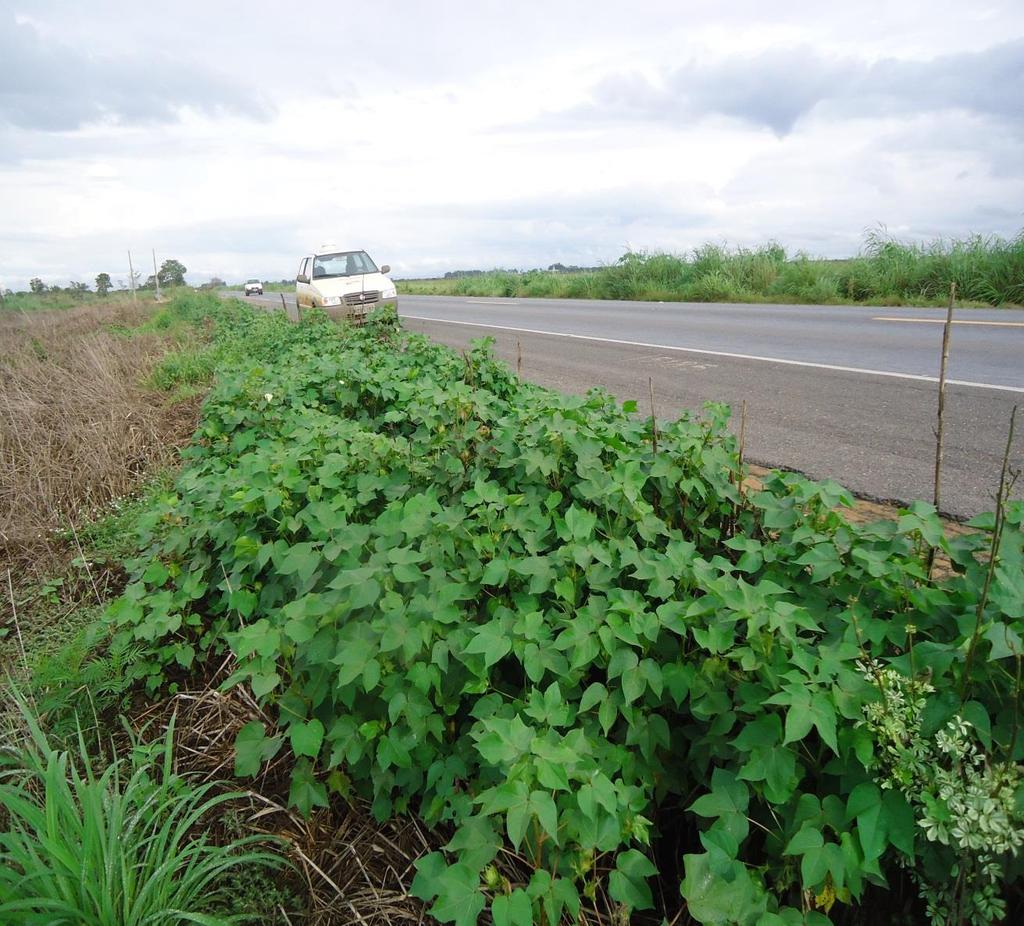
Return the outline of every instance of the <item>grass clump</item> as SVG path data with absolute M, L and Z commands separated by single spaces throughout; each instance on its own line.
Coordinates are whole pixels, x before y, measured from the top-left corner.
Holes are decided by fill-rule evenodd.
M 867 233 L 861 255 L 848 260 L 814 259 L 805 254 L 788 255 L 782 246 L 773 242 L 755 249 L 731 249 L 708 243 L 685 255 L 629 251 L 613 265 L 592 271 L 573 272 L 531 271 L 523 273 L 505 270 L 463 276 L 452 280 L 400 281 L 401 292 L 416 294 L 717 302 L 786 302 L 816 304 L 848 303 L 937 305 L 947 300 L 950 284 L 955 282 L 962 299 L 977 305 L 1024 305 L 1024 232 L 1009 240 L 995 236 L 945 240 L 919 244 L 897 241 L 880 230 Z
M 0 836 L 0 921 L 11 926 L 175 926 L 185 923 L 207 926 L 244 922 L 246 916 L 211 912 L 224 895 L 226 873 L 248 867 L 281 867 L 282 858 L 256 846 L 265 839 L 252 835 L 219 846 L 202 829 L 217 808 L 244 795 L 225 791 L 215 782 L 197 785 L 173 773 L 173 721 L 156 747 L 135 746 L 128 757 L 117 757 L 101 771 L 96 769 L 82 739 L 75 754 L 55 748 L 27 707 L 21 704 L 28 739 L 0 755 L 0 805 L 8 821 Z

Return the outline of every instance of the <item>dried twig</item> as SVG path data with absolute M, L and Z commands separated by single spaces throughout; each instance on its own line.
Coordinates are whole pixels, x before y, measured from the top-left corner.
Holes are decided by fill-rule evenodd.
M 956 282 L 951 282 L 949 301 L 943 333 L 938 394 L 935 461 L 934 468 L 933 505 L 938 512 L 941 502 L 941 478 L 943 457 L 944 420 L 946 377 L 956 289 Z M 929 553 L 927 568 L 927 576 L 931 578 L 936 555 L 936 548 L 932 547 Z
M 27 677 L 30 675 L 29 671 L 26 652 L 18 618 L 16 603 L 13 587 L 10 568 L 8 566 L 7 571 L 7 583 L 11 604 L 13 620 L 21 654 L 24 669 Z
M 651 411 L 652 433 L 652 450 L 656 456 L 658 449 L 658 432 L 657 423 L 655 415 L 655 410 L 653 384 L 653 379 L 649 376 L 649 390 Z
M 967 689 L 976 648 L 981 635 L 981 630 L 991 584 L 996 568 L 1005 518 L 1005 508 L 1011 487 L 1009 462 L 1015 430 L 1015 422 L 1018 406 L 1014 405 L 1012 410 L 996 499 L 996 509 L 985 579 L 981 595 L 976 608 L 976 622 L 965 660 L 961 684 L 961 703 L 966 699 Z

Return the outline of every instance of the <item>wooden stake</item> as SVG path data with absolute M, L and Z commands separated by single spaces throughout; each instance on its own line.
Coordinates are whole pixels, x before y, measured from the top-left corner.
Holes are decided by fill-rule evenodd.
M 135 278 L 130 249 L 128 251 L 128 256 L 130 272 L 130 285 L 133 301 L 134 304 L 137 300 L 135 285 Z
M 521 340 L 517 340 L 517 376 L 521 376 L 522 360 L 522 353 Z
M 956 291 L 956 282 L 950 284 L 950 294 L 946 320 L 944 325 L 940 369 L 936 436 L 936 447 L 934 473 L 933 504 L 937 511 L 940 505 L 941 497 L 941 474 L 943 458 L 944 416 L 946 376 L 951 332 Z
M 653 379 L 649 376 L 649 386 L 651 413 L 652 429 L 652 449 L 654 454 L 657 455 L 658 445 L 658 432 L 655 414 L 654 396 L 653 387 Z
M 161 299 L 160 287 L 158 275 L 157 263 L 155 255 L 155 249 L 152 249 L 152 255 L 154 271 L 155 301 L 159 302 Z
M 744 489 L 743 482 L 743 469 L 745 454 L 745 437 L 746 415 L 746 403 L 744 399 L 741 404 L 741 413 L 739 437 L 738 460 L 738 486 L 739 492 L 742 498 Z

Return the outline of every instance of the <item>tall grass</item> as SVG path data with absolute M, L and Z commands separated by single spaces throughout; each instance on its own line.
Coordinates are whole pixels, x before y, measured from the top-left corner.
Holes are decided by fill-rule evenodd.
M 790 255 L 774 241 L 755 249 L 732 249 L 708 243 L 685 255 L 639 252 L 628 252 L 613 265 L 595 271 L 575 273 L 497 271 L 450 280 L 401 281 L 401 292 L 430 294 L 719 302 L 756 302 L 910 304 L 941 304 L 946 300 L 953 281 L 964 301 L 995 306 L 1024 304 L 1024 231 L 1012 239 L 978 236 L 919 244 L 898 241 L 880 231 L 868 232 L 860 255 L 848 260 L 815 259 L 801 253 Z
M 180 926 L 185 923 L 213 926 L 242 921 L 241 916 L 216 916 L 210 912 L 221 898 L 226 873 L 247 866 L 281 867 L 281 857 L 253 847 L 260 837 L 247 837 L 222 846 L 212 843 L 202 829 L 212 810 L 242 795 L 220 791 L 216 783 L 195 785 L 172 771 L 173 721 L 157 750 L 134 749 L 131 758 L 117 758 L 98 774 L 80 736 L 76 755 L 54 748 L 30 711 L 21 704 L 29 735 L 27 744 L 1 756 L 0 806 L 9 820 L 6 831 L 0 832 L 0 921 L 9 926 Z

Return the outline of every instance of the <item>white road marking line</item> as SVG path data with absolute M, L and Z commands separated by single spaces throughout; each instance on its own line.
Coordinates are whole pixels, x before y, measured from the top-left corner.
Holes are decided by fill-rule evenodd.
M 1024 327 L 1024 322 L 1010 322 L 983 320 L 972 320 L 954 319 L 952 325 L 968 325 L 1002 327 Z M 910 323 L 918 323 L 945 324 L 945 319 L 893 317 L 873 317 L 872 320 L 879 321 Z
M 934 383 L 938 383 L 938 377 L 934 376 L 884 371 L 789 359 L 711 350 L 566 333 L 560 332 L 445 319 L 407 314 L 399 311 L 400 317 L 414 320 L 550 336 L 626 346 L 640 347 L 681 352 L 707 356 L 714 356 L 833 371 Z M 947 384 L 975 388 L 982 388 L 1024 394 L 1024 387 L 1020 387 L 951 379 L 946 379 Z
M 514 306 L 519 304 L 517 302 L 508 300 L 490 300 L 482 298 L 473 298 L 467 297 L 464 301 L 465 304 L 482 305 L 491 305 Z

